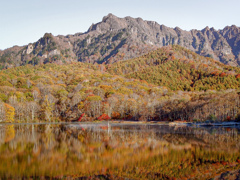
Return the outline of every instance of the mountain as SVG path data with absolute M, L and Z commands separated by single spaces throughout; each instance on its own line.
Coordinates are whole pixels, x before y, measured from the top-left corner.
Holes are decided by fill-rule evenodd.
M 179 45 L 199 54 L 207 57 L 211 57 L 219 61 L 232 66 L 238 66 L 240 63 L 240 28 L 235 26 L 228 26 L 221 30 L 217 30 L 207 27 L 202 30 L 196 30 L 186 31 L 179 28 L 170 28 L 152 21 L 145 21 L 140 18 L 135 18 L 129 17 L 121 18 L 117 17 L 112 14 L 103 17 L 101 22 L 91 25 L 87 32 L 64 36 L 61 35 L 57 36 L 47 33 L 40 39 L 37 42 L 21 47 L 16 46 L 0 52 L 0 62 L 3 68 L 28 64 L 39 64 L 51 62 L 60 63 L 58 64 L 64 63 L 80 61 L 82 62 L 110 64 L 119 61 L 137 57 L 163 46 L 172 45 Z
M 207 90 L 239 89 L 240 85 L 240 68 L 227 65 L 208 57 L 201 56 L 189 50 L 178 45 L 172 45 L 163 47 L 136 58 L 125 61 L 120 61 L 116 63 L 107 65 L 106 68 L 109 73 L 123 76 L 127 78 L 131 78 L 143 80 L 156 85 L 164 86 L 172 90 L 196 91 Z
M 54 121 L 58 120 L 69 121 L 73 120 L 86 121 L 109 119 L 152 120 L 161 121 L 184 120 L 192 121 L 195 120 L 202 121 L 210 119 L 213 120 L 234 120 L 239 119 L 240 97 L 239 89 L 240 85 L 240 68 L 227 65 L 211 58 L 202 56 L 178 45 L 171 45 L 159 48 L 136 58 L 121 61 L 111 64 L 97 64 L 77 62 L 67 63 L 63 65 L 56 64 L 62 62 L 58 59 L 54 60 L 55 57 L 62 57 L 62 50 L 56 49 L 51 47 L 64 48 L 72 43 L 63 42 L 61 47 L 56 44 L 62 41 L 59 37 L 54 37 L 50 34 L 46 34 L 43 38 L 38 41 L 35 45 L 29 45 L 27 49 L 22 49 L 19 47 L 13 47 L 31 56 L 40 48 L 48 57 L 44 60 L 52 60 L 57 63 L 48 63 L 41 65 L 27 65 L 0 70 L 0 119 L 9 122 L 16 120 L 23 122 L 42 120 Z M 69 54 L 68 58 L 72 56 L 71 51 L 63 52 Z

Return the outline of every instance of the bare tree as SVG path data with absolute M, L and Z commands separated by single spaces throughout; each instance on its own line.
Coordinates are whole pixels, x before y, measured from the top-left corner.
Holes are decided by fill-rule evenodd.
M 39 107 L 36 102 L 32 101 L 28 103 L 27 106 L 30 111 L 31 115 L 31 119 L 34 120 L 35 119 L 35 115 L 39 109 Z
M 0 101 L 0 122 L 5 120 L 5 108 L 4 103 Z

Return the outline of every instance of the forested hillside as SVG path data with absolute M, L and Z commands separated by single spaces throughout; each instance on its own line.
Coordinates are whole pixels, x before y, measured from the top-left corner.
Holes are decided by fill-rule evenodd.
M 113 64 L 107 66 L 107 70 L 112 74 L 122 75 L 128 78 L 133 78 L 142 80 L 146 80 L 148 83 L 152 83 L 156 85 L 166 86 L 172 90 L 196 91 L 207 90 L 239 89 L 240 85 L 240 69 L 236 67 L 228 66 L 221 63 L 210 58 L 201 56 L 197 54 L 178 45 L 169 46 L 158 49 L 140 57 L 125 61 L 123 61 Z
M 174 73 L 181 78 L 181 71 L 188 71 L 186 67 L 190 67 L 189 63 L 185 63 L 177 68 L 180 72 L 174 70 L 170 71 L 172 65 L 176 62 L 181 62 L 181 60 L 169 60 L 169 58 L 161 55 L 166 49 L 162 49 L 153 53 L 155 61 L 147 63 L 149 54 L 138 59 L 127 61 L 122 64 L 117 64 L 116 67 L 112 66 L 87 64 L 78 62 L 66 65 L 47 64 L 34 66 L 30 65 L 0 71 L 0 117 L 1 121 L 14 122 L 18 121 L 22 122 L 37 121 L 69 121 L 74 120 L 85 121 L 115 119 L 127 119 L 144 121 L 149 120 L 163 121 L 182 120 L 192 121 L 197 120 L 202 121 L 207 119 L 216 120 L 228 120 L 238 118 L 239 112 L 239 97 L 238 90 L 231 89 L 216 91 L 213 90 L 188 92 L 189 91 L 172 91 L 175 84 L 177 89 L 184 89 L 176 83 L 171 85 L 171 73 L 174 79 Z M 167 67 L 168 62 L 173 63 L 168 65 L 170 76 L 166 76 L 166 80 L 170 80 L 168 84 L 163 82 L 157 81 L 160 73 L 155 76 L 151 75 L 155 84 L 151 84 L 144 80 L 130 78 L 133 73 L 142 72 L 143 77 L 144 75 L 142 70 L 153 67 L 147 73 L 155 72 L 154 68 Z M 124 70 L 119 67 L 129 67 L 130 71 L 133 67 L 129 65 L 137 61 L 146 62 L 141 65 L 135 67 L 140 69 L 129 74 L 127 69 Z M 226 78 L 227 81 L 233 78 L 237 89 L 239 81 L 235 74 L 222 77 L 218 74 L 217 79 Z M 226 71 L 236 71 L 237 74 L 239 69 L 227 69 L 233 67 L 224 66 L 216 62 L 222 70 L 220 74 Z M 111 74 L 113 70 L 122 74 L 126 74 L 129 78 L 118 75 Z M 187 73 L 184 83 L 188 82 L 187 77 L 193 76 Z M 231 88 L 226 86 L 223 84 L 224 89 Z M 201 69 L 200 64 L 196 72 Z M 209 75 L 210 79 L 215 76 Z M 212 68 L 210 65 L 205 68 Z M 212 87 L 216 87 L 213 83 Z

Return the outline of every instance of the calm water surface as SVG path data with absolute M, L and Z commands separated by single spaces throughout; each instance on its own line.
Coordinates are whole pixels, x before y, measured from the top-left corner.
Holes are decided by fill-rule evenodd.
M 84 124 L 74 123 L 76 124 L 0 124 L 0 179 L 10 178 L 40 178 L 45 179 L 49 178 L 64 179 L 64 178 L 73 179 L 77 178 L 84 179 L 157 179 L 201 179 L 220 178 L 224 175 L 223 179 L 228 179 L 230 175 L 237 178 L 240 168 L 240 127 L 185 127 L 149 124 L 134 124 L 104 123 L 92 124 L 88 123 Z

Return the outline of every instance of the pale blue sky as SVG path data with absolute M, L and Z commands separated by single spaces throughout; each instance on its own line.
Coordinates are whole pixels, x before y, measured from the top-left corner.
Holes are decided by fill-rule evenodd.
M 78 32 L 86 32 L 92 23 L 96 23 L 102 20 L 102 17 L 110 13 L 120 17 L 130 16 L 135 17 L 140 17 L 145 20 L 151 20 L 170 27 L 175 27 L 177 26 L 185 30 L 196 29 L 202 29 L 207 26 L 217 29 L 221 29 L 228 25 L 235 25 L 240 26 L 240 0 L 83 0 L 0 0 L 0 25 L 0 49 L 4 49 L 16 45 L 25 45 L 31 42 L 35 42 L 44 35 L 45 32 L 49 32 L 55 35 L 60 35 L 74 34 Z

